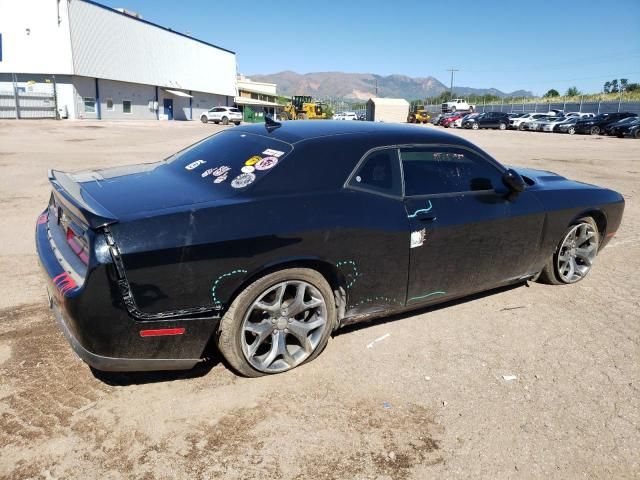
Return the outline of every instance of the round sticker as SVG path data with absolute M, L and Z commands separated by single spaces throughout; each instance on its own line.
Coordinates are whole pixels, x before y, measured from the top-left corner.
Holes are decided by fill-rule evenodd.
M 249 185 L 254 182 L 256 178 L 255 174 L 251 173 L 242 173 L 242 174 L 234 178 L 231 183 L 231 186 L 236 189 L 243 188 Z
M 210 168 L 206 170 L 201 174 L 201 177 L 206 177 L 211 174 L 212 174 L 214 170 L 213 168 Z
M 252 166 L 243 166 L 241 169 L 242 172 L 247 173 L 251 173 L 255 171 L 255 168 Z
M 217 177 L 222 175 L 226 173 L 232 169 L 228 166 L 221 166 L 212 171 L 212 175 Z
M 265 157 L 260 160 L 255 166 L 256 169 L 261 171 L 263 170 L 267 170 L 273 168 L 278 162 L 278 158 L 271 156 L 267 157 Z
M 203 160 L 197 160 L 184 167 L 187 170 L 192 170 L 205 163 L 207 162 Z
M 251 157 L 245 162 L 246 167 L 247 166 L 252 166 L 254 165 L 261 160 L 261 157 L 256 155 L 255 155 Z
M 214 183 L 218 184 L 223 182 L 228 178 L 228 174 L 226 173 L 222 175 L 217 177 L 214 179 Z

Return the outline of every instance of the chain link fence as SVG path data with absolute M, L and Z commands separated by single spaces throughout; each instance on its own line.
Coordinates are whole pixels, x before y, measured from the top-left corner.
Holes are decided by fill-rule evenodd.
M 572 112 L 591 113 L 598 114 L 603 113 L 632 112 L 640 115 L 640 101 L 620 101 L 588 101 L 568 102 L 564 101 L 552 102 L 497 102 L 476 104 L 475 111 L 480 113 L 494 111 L 509 113 L 544 113 L 553 110 L 561 110 L 565 112 Z M 424 104 L 425 110 L 431 113 L 441 113 L 442 109 L 442 103 L 435 104 Z

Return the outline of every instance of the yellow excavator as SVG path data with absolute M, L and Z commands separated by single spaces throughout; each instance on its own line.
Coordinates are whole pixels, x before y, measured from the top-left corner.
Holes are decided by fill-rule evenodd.
M 284 106 L 283 110 L 278 116 L 280 120 L 292 120 L 296 119 L 300 120 L 313 119 L 327 119 L 327 104 L 320 102 L 314 102 L 311 96 L 291 96 L 291 102 Z

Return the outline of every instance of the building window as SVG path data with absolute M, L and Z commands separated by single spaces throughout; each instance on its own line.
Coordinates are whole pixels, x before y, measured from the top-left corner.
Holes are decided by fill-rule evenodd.
M 107 98 L 109 99 L 106 99 L 106 109 L 109 111 L 114 111 L 114 104 L 112 99 L 111 98 Z
M 123 100 L 122 104 L 123 106 L 123 113 L 128 114 L 132 113 L 131 110 L 131 101 L 129 100 Z
M 84 100 L 84 107 L 85 113 L 94 113 L 96 112 L 95 103 L 95 99 L 91 97 L 84 97 L 83 102 Z

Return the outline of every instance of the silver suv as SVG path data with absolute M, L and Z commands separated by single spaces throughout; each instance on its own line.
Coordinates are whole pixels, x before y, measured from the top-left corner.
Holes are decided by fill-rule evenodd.
M 220 106 L 218 107 L 214 107 L 200 116 L 202 123 L 208 123 L 210 120 L 216 124 L 222 123 L 223 125 L 227 125 L 231 122 L 238 126 L 241 123 L 243 116 L 239 109 L 235 107 Z

